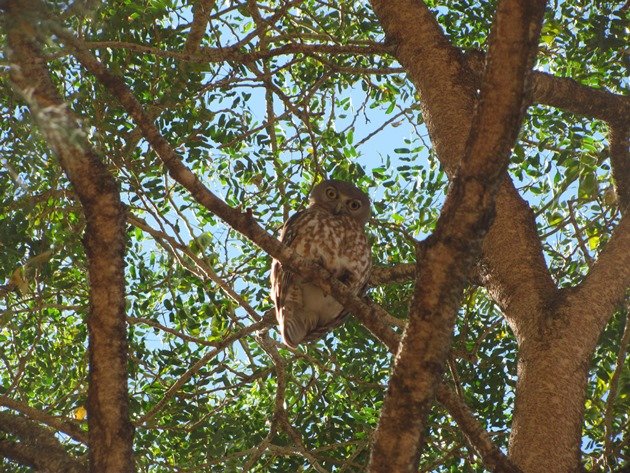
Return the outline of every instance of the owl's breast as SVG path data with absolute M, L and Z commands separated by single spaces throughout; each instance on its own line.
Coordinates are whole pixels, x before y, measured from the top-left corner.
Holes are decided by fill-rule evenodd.
M 364 284 L 371 265 L 371 250 L 363 228 L 350 217 L 341 215 L 333 215 L 328 212 L 313 210 L 312 214 L 309 218 L 302 221 L 302 226 L 292 245 L 299 254 L 310 259 L 317 261 L 338 278 L 344 280 L 347 276 L 351 276 L 345 281 L 353 288 L 359 289 Z

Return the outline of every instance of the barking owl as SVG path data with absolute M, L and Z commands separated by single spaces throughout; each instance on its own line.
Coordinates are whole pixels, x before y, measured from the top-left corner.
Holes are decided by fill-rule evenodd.
M 284 225 L 280 238 L 283 243 L 292 248 L 301 256 L 318 262 L 335 277 L 345 284 L 357 295 L 367 283 L 371 264 L 371 251 L 364 229 L 371 213 L 369 197 L 352 184 L 337 180 L 325 180 L 312 189 L 308 208 L 293 215 Z M 271 274 L 271 296 L 275 304 L 276 316 L 284 343 L 293 349 L 301 342 L 317 339 L 343 322 L 347 312 L 334 298 L 315 285 L 291 271 L 283 269 L 279 261 L 273 260 Z

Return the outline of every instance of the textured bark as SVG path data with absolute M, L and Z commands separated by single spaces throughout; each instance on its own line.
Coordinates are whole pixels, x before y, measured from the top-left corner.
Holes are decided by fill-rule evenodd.
M 526 472 L 562 472 L 577 471 L 580 459 L 581 434 L 589 361 L 596 347 L 599 336 L 630 284 L 630 218 L 625 215 L 586 279 L 578 287 L 563 291 L 554 301 L 557 309 L 553 308 L 532 319 L 530 323 L 519 323 L 520 330 L 518 334 L 519 350 L 517 392 L 510 442 L 510 458 Z
M 520 346 L 519 369 L 514 431 L 511 440 L 511 451 L 517 464 L 525 471 L 572 471 L 578 468 L 582 411 L 585 396 L 586 370 L 599 334 L 628 286 L 630 269 L 626 231 L 627 222 L 622 222 L 583 284 L 575 291 L 558 292 L 545 264 L 531 209 L 506 178 L 498 196 L 495 221 L 484 242 L 480 274 L 483 283 L 501 307 L 517 337 Z M 374 0 L 373 4 L 393 51 L 416 85 L 423 102 L 422 110 L 438 157 L 450 173 L 455 169 L 460 150 L 467 135 L 466 129 L 475 95 L 469 83 L 477 81 L 484 67 L 476 68 L 472 80 L 462 65 L 446 66 L 440 62 L 447 58 L 459 62 L 458 54 L 445 52 L 445 43 L 423 3 L 404 0 L 379 1 Z M 529 93 L 531 100 L 562 108 L 575 113 L 608 120 L 614 125 L 611 140 L 611 154 L 618 157 L 627 155 L 627 146 L 620 134 L 628 120 L 628 98 L 582 86 L 569 79 L 556 78 L 548 74 L 534 72 Z M 617 176 L 624 176 L 624 160 L 617 158 Z M 559 420 L 564 428 L 555 428 L 549 419 Z M 463 76 L 454 77 L 445 71 L 459 70 Z M 617 177 L 618 195 L 625 180 Z M 453 93 L 453 88 L 459 88 L 461 93 Z M 564 448 L 565 453 L 557 453 L 558 448 Z M 570 330 L 565 327 L 570 320 Z M 563 394 L 550 396 L 551 392 Z
M 193 16 L 190 32 L 187 37 L 184 49 L 187 53 L 196 53 L 206 32 L 210 15 L 216 3 L 216 0 L 197 0 L 193 6 L 192 10 Z
M 622 213 L 626 214 L 630 208 L 630 113 L 625 123 L 612 126 L 609 134 L 611 162 L 612 166 L 613 176 L 618 203 Z
M 82 205 L 86 220 L 84 247 L 87 255 L 90 290 L 90 311 L 88 320 L 89 338 L 89 365 L 88 414 L 90 471 L 109 472 L 133 472 L 132 449 L 132 429 L 128 414 L 127 373 L 127 354 L 124 281 L 125 215 L 116 182 L 93 151 L 78 124 L 78 120 L 66 107 L 50 78 L 36 38 L 34 20 L 38 13 L 29 2 L 11 1 L 7 3 L 10 21 L 6 22 L 11 66 L 11 79 L 27 100 L 34 116 L 47 141 L 56 154 Z
M 20 440 L 16 441 L 0 438 L 0 454 L 16 462 L 33 468 L 39 471 L 45 471 L 53 473 L 84 473 L 87 469 L 81 462 L 67 453 L 55 436 L 54 431 L 45 428 L 30 420 L 4 412 L 0 412 L 0 432 L 4 432 Z
M 517 388 L 518 395 L 516 400 L 510 440 L 510 459 L 527 473 L 541 472 L 568 472 L 577 471 L 580 459 L 581 431 L 588 366 L 588 362 L 582 357 L 575 356 L 571 349 L 575 342 L 567 339 L 561 331 L 552 340 L 549 336 L 538 337 L 535 341 L 524 337 L 520 346 Z
M 453 180 L 435 231 L 427 245 L 422 267 L 418 274 L 410 310 L 410 317 L 395 363 L 374 441 L 369 469 L 373 472 L 411 472 L 417 470 L 422 440 L 421 436 L 450 345 L 455 318 L 470 269 L 481 251 L 481 244 L 494 216 L 496 194 L 507 167 L 509 154 L 517 136 L 524 110 L 525 84 L 535 56 L 545 2 L 541 1 L 525 5 L 516 0 L 507 0 L 499 3 L 491 37 L 487 64 L 481 87 L 480 98 L 459 170 Z M 375 9 L 382 19 L 393 4 L 374 2 Z M 418 3 L 404 5 L 422 11 Z
M 492 441 L 489 434 L 482 427 L 472 414 L 466 404 L 450 389 L 444 384 L 440 384 L 437 389 L 437 398 L 442 405 L 446 408 L 466 437 L 470 445 L 475 449 L 482 459 L 486 468 L 496 473 L 522 473 L 522 470 L 511 462 Z
M 533 77 L 532 88 L 532 97 L 536 102 L 544 104 L 574 113 L 604 120 L 610 123 L 619 124 L 627 123 L 630 113 L 630 97 L 613 94 L 604 90 L 595 89 L 582 85 L 572 79 L 555 77 L 548 73 L 538 72 Z
M 88 469 L 76 460 L 61 457 L 55 454 L 43 447 L 32 443 L 16 442 L 0 439 L 0 455 L 11 460 L 16 463 L 26 466 L 31 467 L 33 471 L 51 473 L 85 473 Z
M 479 265 L 481 280 L 494 300 L 501 308 L 513 332 L 518 336 L 523 326 L 535 323 L 536 318 L 531 314 L 540 314 L 547 310 L 547 305 L 558 293 L 544 260 L 541 244 L 537 234 L 534 214 L 530 207 L 519 195 L 513 184 L 510 182 L 503 185 L 497 198 L 496 218 L 492 227 L 484 242 L 483 257 Z
M 81 443 L 87 444 L 87 435 L 77 424 L 66 421 L 37 409 L 31 407 L 23 403 L 4 395 L 0 395 L 0 405 L 16 411 L 32 420 L 40 422 L 61 432 L 77 441 Z
M 534 71 L 531 76 L 530 91 L 530 97 L 532 102 L 546 105 L 564 110 L 579 115 L 600 119 L 612 124 L 625 125 L 630 121 L 630 97 L 617 94 L 604 90 L 592 88 L 579 83 L 571 78 L 559 77 L 539 71 Z M 485 61 L 485 56 L 483 52 L 476 50 L 466 52 L 466 62 L 479 81 L 483 72 Z

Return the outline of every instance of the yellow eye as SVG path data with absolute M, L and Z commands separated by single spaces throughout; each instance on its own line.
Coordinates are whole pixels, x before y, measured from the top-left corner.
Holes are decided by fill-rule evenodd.
M 349 200 L 348 206 L 351 211 L 356 211 L 360 209 L 361 207 L 361 202 L 356 200 L 351 200 L 350 202 Z
M 326 195 L 329 199 L 333 199 L 337 198 L 337 191 L 332 187 L 328 187 L 326 190 Z

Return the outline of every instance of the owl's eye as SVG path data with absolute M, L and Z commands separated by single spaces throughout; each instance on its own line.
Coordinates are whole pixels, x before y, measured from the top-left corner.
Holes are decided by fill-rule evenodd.
M 329 199 L 333 199 L 337 198 L 337 190 L 332 187 L 328 187 L 326 190 L 326 195 Z
M 361 207 L 361 202 L 357 200 L 351 200 L 350 202 L 349 200 L 348 206 L 351 211 L 356 211 L 360 209 Z

